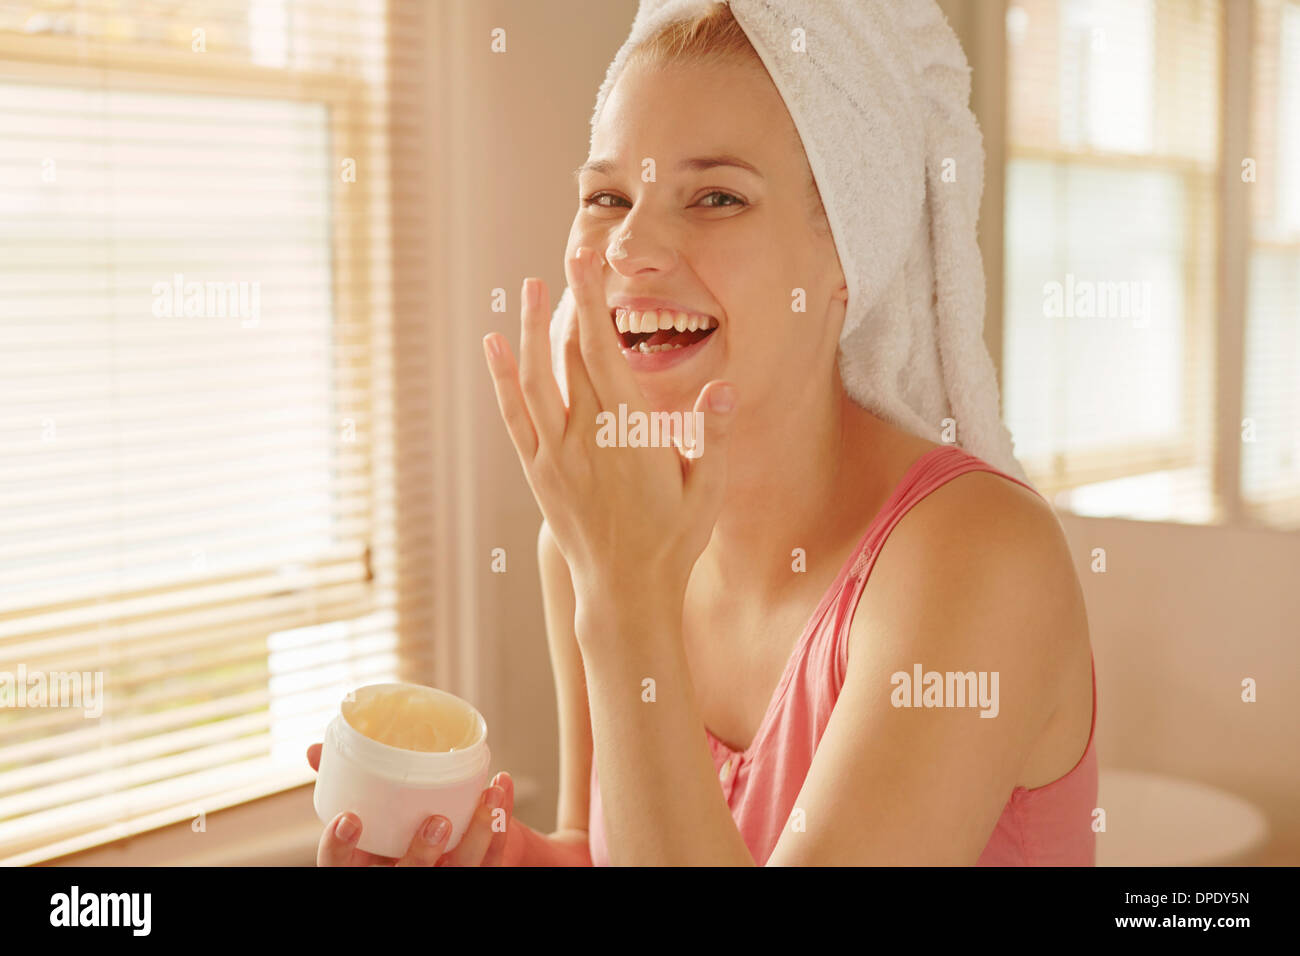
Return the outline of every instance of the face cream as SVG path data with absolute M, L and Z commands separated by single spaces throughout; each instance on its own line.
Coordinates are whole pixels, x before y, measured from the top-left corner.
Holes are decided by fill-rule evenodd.
M 318 817 L 326 824 L 342 811 L 354 812 L 363 823 L 358 848 L 387 857 L 402 857 L 423 820 L 434 813 L 448 818 L 453 827 L 445 850 L 457 846 L 486 786 L 490 761 L 485 720 L 469 703 L 449 693 L 416 684 L 390 683 L 364 686 L 346 697 L 325 732 L 314 793 L 314 804 Z

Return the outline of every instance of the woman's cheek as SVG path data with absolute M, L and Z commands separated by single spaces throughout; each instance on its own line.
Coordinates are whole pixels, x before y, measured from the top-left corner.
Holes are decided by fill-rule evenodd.
M 568 252 L 569 257 L 574 256 L 579 248 L 583 247 L 595 249 L 603 253 L 605 246 L 597 236 L 597 232 L 586 227 L 575 234 L 571 241 L 571 247 Z
M 570 231 L 566 256 L 570 258 L 575 254 L 578 248 L 584 246 L 597 249 L 603 255 L 607 245 L 609 236 L 608 224 L 593 219 L 580 213 L 575 219 Z

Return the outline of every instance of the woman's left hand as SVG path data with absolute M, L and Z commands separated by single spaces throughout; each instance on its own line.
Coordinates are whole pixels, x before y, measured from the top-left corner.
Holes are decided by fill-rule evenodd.
M 457 845 L 444 853 L 447 834 L 436 840 L 425 839 L 441 817 L 436 816 L 425 819 L 413 835 L 406 853 L 400 858 L 383 857 L 356 847 L 365 823 L 352 812 L 340 813 L 326 825 L 318 845 L 317 866 L 437 866 L 442 867 L 517 866 L 523 843 L 510 839 L 510 832 L 523 825 L 513 817 L 514 801 L 514 780 L 507 771 L 501 771 L 492 778 Z M 322 744 L 316 743 L 308 747 L 307 758 L 312 770 L 318 770 Z
M 694 403 L 695 423 L 704 422 L 686 449 L 699 457 L 684 456 L 679 447 L 605 447 L 597 443 L 598 413 L 607 412 L 619 421 L 619 409 L 652 413 L 622 353 L 606 302 L 602 279 L 603 259 L 593 250 L 580 248 L 566 263 L 566 275 L 575 300 L 575 319 L 565 331 L 565 361 L 569 398 L 567 410 L 552 371 L 549 332 L 551 313 L 546 285 L 538 279 L 525 279 L 521 315 L 521 367 L 517 368 L 503 335 L 485 335 L 484 344 L 500 410 L 535 498 L 570 569 L 581 616 L 585 602 L 610 601 L 616 594 L 650 590 L 657 599 L 681 600 L 694 563 L 707 544 L 722 504 L 726 478 L 726 439 L 734 412 L 734 386 L 716 379 L 704 385 Z M 731 397 L 731 409 L 709 404 Z

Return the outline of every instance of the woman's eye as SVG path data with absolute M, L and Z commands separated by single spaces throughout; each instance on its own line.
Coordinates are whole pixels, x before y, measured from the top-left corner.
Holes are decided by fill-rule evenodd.
M 706 199 L 715 196 L 723 197 L 733 201 L 728 203 L 722 204 L 715 203 L 710 205 L 714 208 L 719 208 L 723 206 L 736 205 L 745 205 L 744 201 L 732 194 L 721 191 L 714 191 L 707 194 L 702 198 Z
M 745 201 L 734 195 L 719 190 L 715 190 L 707 194 L 701 199 L 699 204 L 711 208 L 722 208 L 735 205 L 745 205 Z M 581 202 L 584 207 L 597 206 L 604 208 L 611 208 L 612 204 L 601 202 L 602 199 L 609 199 L 626 204 L 626 200 L 607 192 L 601 192 L 583 198 Z M 721 197 L 729 202 L 717 202 L 708 203 L 704 201 L 713 197 Z
M 619 199 L 621 198 L 606 192 L 602 192 L 586 197 L 581 201 L 584 207 L 595 205 L 605 208 L 611 208 L 608 204 L 602 203 L 597 201 L 603 198 Z

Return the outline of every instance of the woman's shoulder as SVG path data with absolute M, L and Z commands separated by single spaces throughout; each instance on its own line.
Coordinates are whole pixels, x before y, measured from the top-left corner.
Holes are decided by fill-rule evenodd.
M 997 470 L 990 471 L 987 463 L 955 446 L 908 435 L 895 440 L 887 456 L 886 469 L 891 487 L 900 488 L 905 478 L 912 475 L 913 500 L 905 515 L 911 528 L 919 532 L 923 524 L 930 532 L 938 532 L 937 546 L 945 542 L 943 531 L 952 529 L 954 522 L 964 526 L 1012 521 L 1024 530 L 1036 529 L 1041 533 L 1060 532 L 1059 521 L 1052 506 L 1034 490 L 1020 483 L 1013 477 Z M 913 472 L 924 461 L 946 455 L 970 463 L 971 467 L 959 471 L 935 487 L 922 489 L 917 497 L 915 484 L 922 479 Z M 930 520 L 913 517 L 914 513 Z
M 962 470 L 913 501 L 889 533 L 875 561 L 863 599 L 870 607 L 864 615 L 854 615 L 855 631 L 898 626 L 904 621 L 932 615 L 935 607 L 963 607 L 966 617 L 963 623 L 975 629 L 986 627 L 1005 635 L 991 639 L 1013 642 L 1012 619 L 1051 627 L 1056 652 L 1078 640 L 1088 641 L 1086 614 L 1075 564 L 1065 532 L 1052 506 L 1039 495 L 1001 472 L 978 469 Z M 927 441 L 930 452 L 943 446 Z
M 941 547 L 950 542 L 954 526 L 970 531 L 1008 523 L 1022 533 L 1037 534 L 1064 543 L 1063 530 L 1053 508 L 1039 493 L 991 465 L 958 447 L 908 435 L 893 454 L 895 472 L 901 477 L 926 459 L 945 454 L 968 466 L 927 490 L 908 508 L 907 516 L 913 534 L 929 532 L 934 546 Z
M 976 573 L 1006 581 L 1019 581 L 1025 588 L 1065 595 L 1079 586 L 1065 532 L 1052 506 L 1035 491 L 1000 471 L 988 471 L 989 464 L 962 449 L 908 433 L 867 414 L 854 419 L 858 467 L 879 469 L 884 481 L 869 503 L 873 514 L 889 488 L 904 491 L 905 508 L 880 548 L 872 574 L 913 593 L 933 582 L 960 575 L 966 579 Z M 947 455 L 970 466 L 951 470 L 934 467 L 934 460 Z
M 971 467 L 944 480 L 913 503 L 890 537 L 896 537 L 917 556 L 926 558 L 926 565 L 956 572 L 975 563 L 1042 584 L 1054 578 L 1075 579 L 1075 573 L 1067 539 L 1056 512 L 1042 496 L 1005 473 L 983 467 Z

